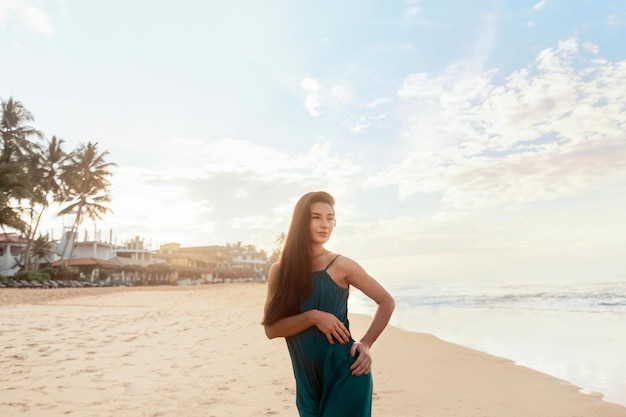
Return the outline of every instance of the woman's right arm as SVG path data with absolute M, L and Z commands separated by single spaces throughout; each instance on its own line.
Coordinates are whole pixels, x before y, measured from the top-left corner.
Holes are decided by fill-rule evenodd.
M 299 314 L 283 318 L 272 324 L 264 326 L 266 335 L 270 339 L 277 337 L 286 337 L 293 336 L 302 332 L 313 326 L 317 327 L 321 332 L 325 334 L 330 344 L 334 344 L 336 339 L 342 345 L 349 342 L 350 334 L 344 324 L 331 313 L 313 309 Z
M 302 332 L 313 326 L 317 327 L 321 332 L 325 334 L 330 344 L 334 344 L 336 339 L 340 344 L 345 344 L 349 342 L 350 334 L 346 327 L 337 317 L 330 313 L 313 309 L 291 316 L 285 317 L 269 325 L 264 325 L 266 336 L 270 339 L 278 337 L 288 337 L 293 336 Z M 276 273 L 276 269 L 273 265 L 269 272 L 267 296 L 265 306 L 266 310 L 275 288 L 274 283 Z

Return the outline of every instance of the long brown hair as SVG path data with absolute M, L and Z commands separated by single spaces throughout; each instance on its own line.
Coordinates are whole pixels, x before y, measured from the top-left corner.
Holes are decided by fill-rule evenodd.
M 282 318 L 300 313 L 300 305 L 311 292 L 311 278 L 312 270 L 310 225 L 311 219 L 311 213 L 310 208 L 311 204 L 319 202 L 326 203 L 334 208 L 335 200 L 329 193 L 321 191 L 307 193 L 302 196 L 295 205 L 290 225 L 280 257 L 274 268 L 278 268 L 273 284 L 271 295 L 262 324 L 270 325 Z

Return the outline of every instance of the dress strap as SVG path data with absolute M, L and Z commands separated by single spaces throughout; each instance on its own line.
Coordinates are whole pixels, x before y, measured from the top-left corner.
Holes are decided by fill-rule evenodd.
M 334 263 L 337 258 L 341 256 L 342 255 L 337 255 L 337 256 L 333 258 L 330 262 L 324 269 L 325 272 L 333 263 Z

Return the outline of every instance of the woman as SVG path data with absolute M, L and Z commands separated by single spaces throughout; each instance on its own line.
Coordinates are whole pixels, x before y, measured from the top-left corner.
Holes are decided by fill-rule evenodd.
M 296 403 L 301 417 L 358 417 L 371 416 L 372 388 L 370 348 L 386 326 L 394 309 L 394 301 L 388 292 L 352 259 L 329 252 L 323 245 L 329 240 L 335 225 L 334 198 L 326 192 L 312 192 L 302 196 L 295 206 L 290 226 L 279 261 L 271 267 L 268 279 L 268 290 L 263 324 L 268 338 L 285 337 L 292 362 L 296 383 Z M 347 314 L 347 302 L 350 285 L 359 289 L 379 305 L 366 334 L 357 343 L 351 336 Z

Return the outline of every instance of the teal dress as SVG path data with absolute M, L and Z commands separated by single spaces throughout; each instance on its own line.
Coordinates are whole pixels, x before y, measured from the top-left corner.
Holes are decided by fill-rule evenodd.
M 351 376 L 350 367 L 357 357 L 350 358 L 350 349 L 355 340 L 351 339 L 345 346 L 337 342 L 331 345 L 325 335 L 316 327 L 312 327 L 296 335 L 286 338 L 296 381 L 296 404 L 301 417 L 370 417 L 372 400 L 372 375 Z M 313 272 L 312 293 L 300 306 L 301 312 L 316 309 L 332 313 L 349 328 L 347 312 L 348 289 L 338 286 L 326 271 L 338 257 L 335 257 L 324 270 Z

